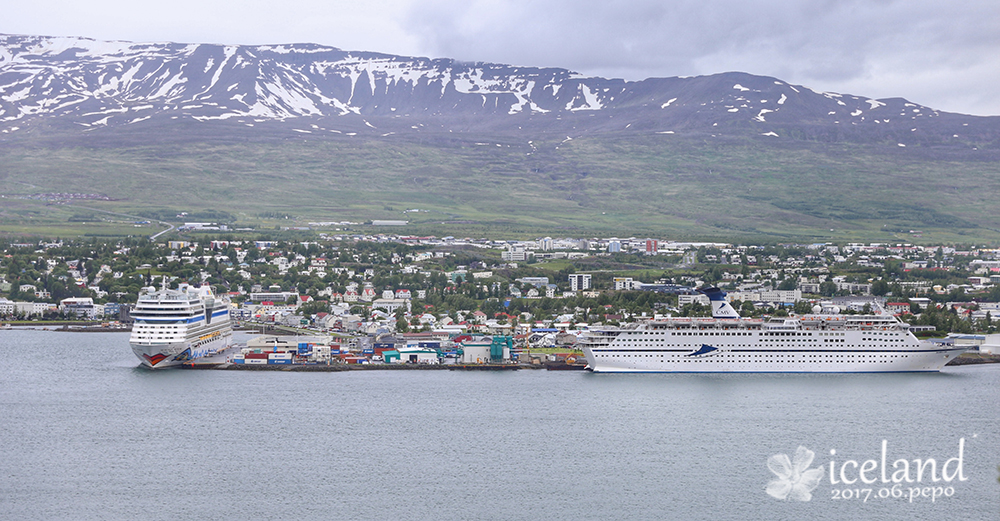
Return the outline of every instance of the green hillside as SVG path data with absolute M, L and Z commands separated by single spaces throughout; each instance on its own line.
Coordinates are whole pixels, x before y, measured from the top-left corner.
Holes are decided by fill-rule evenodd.
M 563 136 L 510 136 L 503 138 L 443 133 L 419 137 L 315 137 L 154 140 L 163 144 L 141 145 L 81 139 L 59 145 L 0 143 L 0 233 L 154 233 L 163 227 L 136 225 L 93 209 L 177 221 L 180 212 L 227 221 L 237 226 L 302 226 L 311 221 L 409 220 L 412 225 L 391 232 L 448 235 L 650 235 L 663 237 L 756 240 L 903 240 L 919 242 L 994 242 L 1000 239 L 1000 213 L 993 211 L 1000 178 L 1000 162 L 965 152 L 960 155 L 916 147 L 897 149 L 876 145 L 781 142 L 766 137 L 693 139 L 667 134 L 602 134 L 568 140 Z M 76 199 L 63 203 L 23 197 L 47 193 L 97 193 L 112 201 Z

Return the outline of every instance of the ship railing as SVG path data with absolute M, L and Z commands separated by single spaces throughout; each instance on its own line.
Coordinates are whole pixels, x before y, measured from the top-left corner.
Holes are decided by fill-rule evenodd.
M 696 329 L 759 329 L 764 323 L 762 319 L 740 318 L 718 318 L 692 317 L 672 317 L 664 320 L 649 323 L 649 329 L 653 330 L 662 329 L 681 329 L 685 328 Z

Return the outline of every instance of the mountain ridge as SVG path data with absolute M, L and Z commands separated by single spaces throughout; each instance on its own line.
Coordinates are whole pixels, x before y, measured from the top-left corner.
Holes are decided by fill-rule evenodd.
M 596 131 L 624 131 L 634 128 L 659 133 L 730 134 L 827 141 L 881 141 L 897 145 L 994 146 L 1000 131 L 1000 117 L 969 116 L 939 111 L 898 98 L 873 99 L 855 95 L 821 92 L 773 78 L 737 72 L 692 77 L 653 78 L 637 81 L 588 77 L 560 68 L 520 67 L 493 63 L 397 56 L 383 53 L 351 51 L 314 44 L 284 44 L 253 46 L 206 44 L 104 42 L 85 38 L 0 35 L 0 132 L 10 135 L 46 120 L 64 130 L 132 126 L 154 119 L 189 119 L 203 123 L 220 122 L 249 126 L 267 122 L 302 123 L 309 119 L 340 118 L 348 130 L 375 135 L 416 131 L 408 122 L 426 117 L 456 118 L 454 126 L 445 121 L 442 131 L 523 127 L 529 125 L 561 132 L 574 126 L 559 122 L 564 118 Z M 592 116 L 595 123 L 581 123 L 579 116 Z

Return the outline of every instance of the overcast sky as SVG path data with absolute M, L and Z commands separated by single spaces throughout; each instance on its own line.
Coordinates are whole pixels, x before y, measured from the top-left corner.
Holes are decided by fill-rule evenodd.
M 395 54 L 566 68 L 588 75 L 640 80 L 649 77 L 689 76 L 734 71 L 771 76 L 815 89 L 877 98 L 900 97 L 941 110 L 980 115 L 1000 115 L 1000 0 L 620 0 L 350 0 L 176 0 L 172 2 L 131 0 L 0 0 L 0 33 L 86 37 L 109 40 L 244 44 L 312 42 L 352 50 L 367 50 Z

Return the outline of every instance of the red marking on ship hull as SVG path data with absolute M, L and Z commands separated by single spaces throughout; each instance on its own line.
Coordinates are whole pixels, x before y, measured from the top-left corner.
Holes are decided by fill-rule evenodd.
M 167 358 L 167 355 L 160 353 L 151 356 L 144 354 L 142 355 L 151 366 L 155 366 L 162 361 Z

